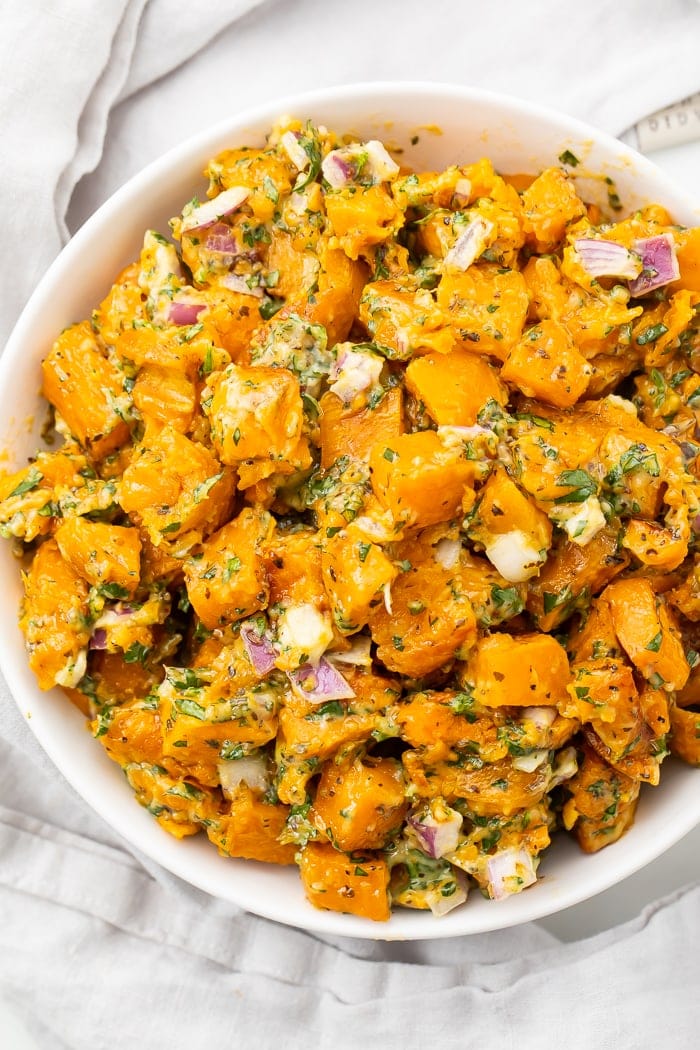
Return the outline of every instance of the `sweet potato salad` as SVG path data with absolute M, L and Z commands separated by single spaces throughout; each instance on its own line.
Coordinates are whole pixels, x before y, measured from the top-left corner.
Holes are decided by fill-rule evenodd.
M 615 842 L 633 822 L 641 784 L 656 785 L 667 753 L 700 764 L 700 547 L 700 443 L 700 230 L 681 227 L 657 204 L 627 215 L 612 186 L 608 212 L 580 198 L 571 151 L 535 175 L 501 175 L 487 159 L 437 172 L 408 171 L 379 141 L 360 142 L 289 119 L 271 131 L 265 148 L 229 148 L 207 163 L 208 191 L 185 204 L 168 233 L 147 231 L 139 258 L 122 272 L 92 315 L 60 333 L 41 366 L 55 440 L 18 473 L 0 479 L 0 529 L 23 557 L 21 625 L 31 666 L 43 690 L 61 686 L 156 822 L 177 838 L 203 833 L 227 857 L 298 866 L 307 897 L 319 907 L 387 921 L 392 905 L 444 913 L 465 902 L 470 886 L 496 901 L 530 886 L 555 830 L 569 831 L 589 853 Z

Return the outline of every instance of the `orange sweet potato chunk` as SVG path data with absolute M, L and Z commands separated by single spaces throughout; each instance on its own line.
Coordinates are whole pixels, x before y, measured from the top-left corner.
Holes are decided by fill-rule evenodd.
M 679 633 L 670 611 L 661 598 L 657 598 L 648 579 L 627 579 L 613 581 L 602 594 L 610 608 L 615 631 L 621 644 L 636 667 L 653 685 L 670 690 L 682 689 L 688 679 L 690 672 Z
M 592 853 L 618 840 L 631 825 L 634 819 L 640 787 L 639 783 L 618 770 L 612 768 L 589 747 L 585 747 L 583 760 L 576 775 L 566 783 L 566 790 L 571 796 L 564 805 L 563 818 L 566 829 L 573 831 L 583 852 Z
M 510 351 L 501 371 L 501 378 L 514 385 L 523 393 L 560 408 L 570 407 L 580 399 L 586 390 L 590 375 L 590 367 L 584 357 L 576 348 L 565 327 L 553 320 L 544 320 L 526 331 L 521 339 Z
M 402 768 L 399 762 L 389 757 L 363 761 L 357 760 L 348 765 L 341 766 L 332 761 L 324 764 L 313 805 L 315 823 L 323 827 L 333 843 L 346 852 L 362 849 L 378 849 L 384 846 L 389 836 L 400 826 L 408 809 Z
M 121 446 L 129 439 L 129 428 L 122 415 L 128 406 L 124 389 L 124 375 L 108 360 L 99 347 L 89 322 L 82 322 L 65 330 L 57 339 L 42 365 L 43 380 L 42 393 L 63 418 L 71 432 L 92 455 L 100 459 Z
M 404 435 L 392 441 L 391 445 L 374 445 L 370 456 L 371 480 L 374 492 L 384 507 L 390 510 L 396 520 L 422 527 L 450 520 L 461 509 L 466 490 L 470 491 L 474 475 L 474 463 L 462 458 L 459 451 L 445 446 L 433 430 Z
M 185 577 L 189 599 L 204 625 L 211 630 L 251 615 L 265 607 L 268 598 L 269 588 L 261 547 L 270 539 L 274 525 L 273 519 L 267 512 L 245 507 L 237 518 L 225 525 L 210 537 L 196 556 L 192 556 L 185 564 Z
M 186 432 L 192 423 L 197 407 L 197 390 L 195 382 L 181 371 L 155 364 L 147 364 L 140 369 L 133 389 L 133 399 L 135 405 L 145 420 L 156 423 L 162 426 L 169 424 L 179 431 Z
M 406 369 L 406 386 L 416 399 L 423 403 L 428 413 L 438 425 L 469 426 L 476 423 L 479 411 L 492 399 L 502 405 L 506 403 L 508 395 L 495 370 L 488 362 L 474 354 L 459 348 L 447 354 L 432 353 L 413 359 Z
M 377 921 L 389 921 L 390 909 L 388 893 L 389 871 L 386 861 L 377 855 L 354 854 L 352 859 L 329 844 L 310 842 L 301 851 L 299 862 L 300 872 L 307 898 L 315 907 L 362 916 Z
M 258 366 L 249 368 L 231 364 L 222 372 L 214 372 L 209 378 L 209 389 L 213 392 L 208 410 L 211 426 L 211 441 L 223 463 L 234 466 L 248 460 L 260 468 L 244 482 L 242 471 L 239 487 L 243 488 L 274 473 L 288 474 L 310 465 L 308 444 L 302 436 L 303 410 L 299 384 L 295 376 L 287 369 Z
M 374 408 L 367 407 L 355 412 L 350 412 L 340 399 L 332 392 L 325 393 L 320 402 L 322 413 L 320 420 L 321 452 L 321 463 L 323 468 L 328 468 L 341 456 L 348 454 L 363 462 L 369 462 L 371 451 L 377 445 L 384 447 L 391 446 L 395 439 L 404 434 L 403 411 L 403 392 L 399 386 L 389 389 Z
M 670 713 L 671 734 L 669 739 L 671 752 L 692 765 L 700 765 L 700 712 L 672 706 Z
M 234 490 L 234 477 L 230 470 L 224 469 L 209 449 L 185 436 L 169 424 L 148 445 L 141 447 L 124 472 L 120 487 L 120 503 L 125 512 L 139 517 L 153 544 L 158 547 L 162 541 L 175 538 L 190 530 L 198 529 L 205 533 L 213 531 L 229 514 L 233 504 Z
M 480 263 L 472 266 L 464 273 L 444 274 L 437 290 L 437 301 L 446 324 L 450 325 L 458 340 L 464 348 L 474 353 L 490 355 L 502 361 L 521 336 L 528 311 L 529 299 L 524 278 L 518 270 L 501 268 L 490 264 Z
M 381 184 L 367 187 L 353 187 L 352 192 L 328 193 L 325 198 L 326 211 L 333 231 L 343 249 L 350 259 L 355 260 L 370 247 L 388 240 L 402 224 L 403 216 L 386 189 Z
M 533 634 L 514 636 L 504 633 L 498 633 L 480 639 L 469 663 L 468 676 L 474 683 L 474 695 L 477 702 L 489 707 L 510 706 L 553 706 L 567 699 L 567 689 L 571 676 L 565 649 L 552 637 L 545 634 Z
M 547 517 L 508 475 L 504 469 L 499 468 L 492 472 L 484 488 L 479 502 L 477 523 L 472 530 L 477 539 L 482 531 L 488 543 L 488 537 L 504 535 L 514 531 L 521 531 L 531 539 L 532 545 L 536 550 L 547 550 L 551 544 L 552 526 Z
M 92 522 L 84 518 L 74 517 L 63 522 L 55 532 L 56 541 L 63 556 L 82 577 L 94 586 L 112 582 L 123 589 L 132 596 L 139 584 L 140 568 L 141 540 L 137 529 Z
M 297 847 L 293 844 L 282 844 L 277 840 L 284 828 L 289 811 L 288 807 L 265 802 L 261 796 L 242 783 L 231 802 L 229 812 L 221 815 L 207 830 L 208 836 L 224 856 L 245 858 L 280 865 L 293 865 Z
M 378 647 L 377 655 L 387 668 L 400 674 L 418 678 L 438 669 L 454 658 L 460 648 L 472 645 L 476 637 L 476 618 L 466 587 L 461 579 L 458 566 L 447 568 L 440 564 L 430 543 L 421 534 L 414 540 L 405 541 L 397 547 L 397 562 L 402 570 L 391 585 L 391 613 L 383 601 L 372 610 L 369 622 L 372 636 Z
M 578 196 L 573 182 L 557 168 L 548 168 L 543 171 L 522 194 L 525 232 L 528 240 L 538 252 L 545 253 L 556 249 L 564 236 L 568 224 L 585 215 L 585 206 Z
M 530 773 L 514 767 L 510 758 L 491 762 L 457 764 L 452 757 L 425 765 L 421 752 L 405 751 L 402 757 L 412 791 L 422 798 L 442 797 L 448 800 L 461 798 L 476 815 L 488 817 L 508 816 L 537 804 L 547 792 L 550 778 L 548 766 L 544 763 Z
M 629 557 L 624 550 L 619 549 L 617 532 L 611 527 L 604 527 L 584 547 L 566 538 L 556 549 L 551 551 L 538 576 L 529 581 L 527 604 L 528 611 L 535 617 L 540 630 L 550 632 L 569 616 L 584 590 L 594 596 L 629 564 Z
M 87 584 L 62 556 L 55 540 L 50 538 L 40 546 L 28 571 L 23 574 L 24 592 L 20 622 L 20 627 L 25 636 L 30 666 L 36 676 L 41 689 L 48 690 L 57 683 L 69 687 L 75 686 L 86 670 L 83 652 L 90 636 L 90 629 L 87 625 Z

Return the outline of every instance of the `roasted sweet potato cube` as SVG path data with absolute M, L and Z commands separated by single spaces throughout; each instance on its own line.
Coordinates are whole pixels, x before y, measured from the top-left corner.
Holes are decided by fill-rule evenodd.
M 546 762 L 530 772 L 515 768 L 510 759 L 491 762 L 474 761 L 473 753 L 470 761 L 470 750 L 466 749 L 461 755 L 461 762 L 450 759 L 427 764 L 421 752 L 405 751 L 402 760 L 412 789 L 419 797 L 430 798 L 440 796 L 448 800 L 461 798 L 475 815 L 488 817 L 501 816 L 508 817 L 539 802 L 549 789 L 551 769 Z
M 245 784 L 241 784 L 230 803 L 228 812 L 223 813 L 207 829 L 207 835 L 223 855 L 256 860 L 266 863 L 284 865 L 293 864 L 297 847 L 293 844 L 281 844 L 278 839 L 285 826 L 289 810 L 286 806 L 269 803 Z
M 447 752 L 453 748 L 458 749 L 472 750 L 487 761 L 496 761 L 508 756 L 507 740 L 499 732 L 499 727 L 489 712 L 477 711 L 466 695 L 447 690 L 443 692 L 427 691 L 411 694 L 407 701 L 399 704 L 395 719 L 401 727 L 401 737 L 415 748 L 421 748 L 432 757 L 447 757 Z
M 214 372 L 209 376 L 208 387 L 212 391 L 210 403 L 205 405 L 211 423 L 211 440 L 223 463 L 236 466 L 248 460 L 259 467 L 251 483 L 275 473 L 288 474 L 308 466 L 311 462 L 306 439 L 302 437 L 303 409 L 298 379 L 287 369 L 263 366 L 245 367 L 231 364 L 222 372 Z M 240 487 L 247 487 L 241 476 Z
M 524 493 L 502 468 L 492 472 L 482 490 L 476 514 L 469 528 L 470 537 L 483 545 L 486 555 L 495 567 L 511 582 L 521 583 L 537 574 L 551 544 L 552 526 L 546 514 L 538 508 L 528 494 Z
M 354 521 L 348 527 L 324 540 L 321 561 L 325 589 L 332 606 L 336 626 L 344 633 L 354 633 L 368 622 L 373 606 L 382 601 L 384 588 L 392 583 L 399 571 L 379 544 L 375 543 Z
M 137 700 L 110 708 L 105 717 L 94 720 L 91 727 L 112 760 L 123 767 L 131 763 L 145 763 L 170 765 L 172 771 L 176 769 L 163 754 L 162 744 L 161 721 L 158 710 Z
M 630 777 L 653 784 L 658 784 L 660 762 L 667 751 L 657 743 L 668 726 L 668 711 L 666 703 L 664 718 L 663 693 L 657 698 L 647 693 L 643 704 L 637 688 L 631 667 L 618 657 L 592 659 L 575 665 L 573 683 L 568 687 L 570 702 L 559 707 L 567 715 L 578 718 L 585 723 L 583 731 L 586 740 L 605 761 Z M 646 713 L 655 723 L 650 726 Z M 663 732 L 658 731 L 663 723 Z
M 430 353 L 412 360 L 405 371 L 406 386 L 416 399 L 424 405 L 429 415 L 438 425 L 469 426 L 475 424 L 480 410 L 491 400 L 503 405 L 507 400 L 507 391 L 499 380 L 496 370 L 484 359 L 463 349 L 457 348 L 446 354 Z
M 458 564 L 449 569 L 440 563 L 431 544 L 419 536 L 416 540 L 405 541 L 397 548 L 397 563 L 402 570 L 391 585 L 391 613 L 383 602 L 374 609 L 369 621 L 373 640 L 378 644 L 378 656 L 388 669 L 412 677 L 421 677 L 441 667 L 454 658 L 460 648 L 468 648 L 476 639 L 476 621 L 471 602 L 460 580 Z
M 560 625 L 571 613 L 576 606 L 577 600 L 585 593 L 594 596 L 629 564 L 629 556 L 619 548 L 617 531 L 609 527 L 604 527 L 584 547 L 567 539 L 549 554 L 537 577 L 529 581 L 527 609 L 535 617 L 540 631 L 549 632 Z
M 321 567 L 321 540 L 318 532 L 309 528 L 288 531 L 277 528 L 263 548 L 270 589 L 268 606 L 307 603 L 322 604 L 325 598 Z
M 403 414 L 403 396 L 400 386 L 388 390 L 376 406 L 372 408 L 368 407 L 356 412 L 349 412 L 338 397 L 330 391 L 323 395 L 320 402 L 322 412 L 320 424 L 322 467 L 328 468 L 340 457 L 348 454 L 364 462 L 369 462 L 371 451 L 376 446 L 386 447 L 392 445 L 396 438 L 404 433 Z
M 129 407 L 129 398 L 124 389 L 125 376 L 109 361 L 99 347 L 89 322 L 82 322 L 65 330 L 58 338 L 42 364 L 43 381 L 42 392 L 63 418 L 72 434 L 99 460 L 129 440 L 129 429 L 124 417 Z
M 350 259 L 355 260 L 370 247 L 388 240 L 403 225 L 403 215 L 396 205 L 386 188 L 379 184 L 366 187 L 353 186 L 351 191 L 341 191 L 325 195 L 326 212 L 333 231 L 343 249 Z
M 205 535 L 211 533 L 229 516 L 234 496 L 234 477 L 230 470 L 221 467 L 215 456 L 204 446 L 189 439 L 171 426 L 166 426 L 147 447 L 142 445 L 124 472 L 120 487 L 120 503 L 125 512 L 139 517 L 155 547 L 190 530 L 200 530 Z
M 430 291 L 419 288 L 415 279 L 402 276 L 368 283 L 363 290 L 359 313 L 360 319 L 371 334 L 375 343 L 386 348 L 390 357 L 399 360 L 409 360 L 413 355 L 432 351 L 447 353 L 455 346 L 457 337 L 436 303 Z
M 90 637 L 87 602 L 88 587 L 84 580 L 62 556 L 55 539 L 48 539 L 37 550 L 29 570 L 23 574 L 24 593 L 20 621 L 20 627 L 25 636 L 30 665 L 37 678 L 40 688 L 46 690 L 57 684 L 69 687 L 75 687 L 86 671 L 86 647 Z
M 320 239 L 316 251 L 321 267 L 316 279 L 319 290 L 310 295 L 305 288 L 300 294 L 303 284 L 297 280 L 287 301 L 277 316 L 281 319 L 287 314 L 293 312 L 312 323 L 323 325 L 327 331 L 329 347 L 346 340 L 358 313 L 360 297 L 368 276 L 367 266 L 361 261 L 352 261 L 342 250 L 328 248 L 326 239 Z M 302 266 L 309 266 L 304 261 L 306 254 L 295 250 L 295 256 Z M 272 251 L 268 257 L 268 266 L 271 271 L 277 267 L 273 265 Z M 294 283 L 294 270 L 290 277 Z
M 94 522 L 81 517 L 74 517 L 64 521 L 56 531 L 55 538 L 62 555 L 82 577 L 94 586 L 110 583 L 126 591 L 124 597 L 134 593 L 139 584 L 140 568 L 141 540 L 137 529 Z
M 191 426 L 197 407 L 197 389 L 194 381 L 181 371 L 155 364 L 147 364 L 140 369 L 133 388 L 133 396 L 134 404 L 146 421 L 151 421 L 163 426 L 169 424 L 184 434 Z
M 662 598 L 656 596 L 648 579 L 629 579 L 613 581 L 602 594 L 610 608 L 615 631 L 622 646 L 635 666 L 654 687 L 676 690 L 682 689 L 687 681 L 690 671 L 678 630 L 671 613 Z
M 304 711 L 293 711 L 287 701 L 280 709 L 276 756 L 279 772 L 277 791 L 282 802 L 303 803 L 307 794 L 306 784 L 317 771 L 318 760 L 332 758 L 340 748 L 348 744 L 369 740 L 373 731 L 381 729 L 386 709 L 396 701 L 400 688 L 394 680 L 371 673 L 349 668 L 343 670 L 343 674 L 356 696 L 345 703 L 334 702 Z
M 245 507 L 237 518 L 226 524 L 207 540 L 198 554 L 191 557 L 185 563 L 185 577 L 189 599 L 204 625 L 211 630 L 251 615 L 265 607 L 269 591 L 262 551 L 274 529 L 274 520 L 268 512 Z
M 588 747 L 584 747 L 584 756 L 577 773 L 566 784 L 566 790 L 571 796 L 565 804 L 563 810 L 563 818 L 566 829 L 573 831 L 582 849 L 590 854 L 618 840 L 633 823 L 640 787 L 639 782 L 614 769 Z
M 622 545 L 634 554 L 642 563 L 662 572 L 670 572 L 680 566 L 688 553 L 688 538 L 675 529 L 655 521 L 632 518 L 625 523 Z
M 525 281 L 518 269 L 504 270 L 494 265 L 480 263 L 471 267 L 464 273 L 444 274 L 437 289 L 437 300 L 446 323 L 450 325 L 464 348 L 474 353 L 492 355 L 503 362 L 509 350 L 520 338 L 527 315 L 529 302 Z
M 301 876 L 307 898 L 315 907 L 346 913 L 354 914 L 377 921 L 388 921 L 390 914 L 388 891 L 389 871 L 386 861 L 377 855 L 356 854 L 351 858 L 335 849 L 332 845 L 314 842 L 309 842 L 301 851 L 299 862 Z
M 467 674 L 474 684 L 474 695 L 477 702 L 489 707 L 509 706 L 553 706 L 567 699 L 567 687 L 572 678 L 565 650 L 553 637 L 543 634 L 533 634 L 514 636 L 504 633 L 497 633 L 480 639 L 470 659 Z
M 92 322 L 104 343 L 108 345 L 114 345 L 125 327 L 132 328 L 134 320 L 141 317 L 146 296 L 138 284 L 140 269 L 140 261 L 135 261 L 125 268 L 117 277 L 108 294 L 93 313 Z
M 161 826 L 177 839 L 198 833 L 202 826 L 209 826 L 218 816 L 218 801 L 212 792 L 178 774 L 165 772 L 162 764 L 132 763 L 124 767 L 127 779 L 135 794 L 137 801 L 154 815 Z
M 235 687 L 237 683 L 229 687 L 229 695 L 223 697 L 214 682 L 208 689 L 191 669 L 168 668 L 168 679 L 159 687 L 161 722 L 163 741 L 163 753 L 187 765 L 198 763 L 207 766 L 215 763 L 228 746 L 243 743 L 259 746 L 273 739 L 276 735 L 278 698 L 276 692 L 265 684 Z
M 585 206 L 577 194 L 573 182 L 557 168 L 548 168 L 543 171 L 522 194 L 522 201 L 524 212 L 524 225 L 528 241 L 541 253 L 550 252 L 558 246 L 564 236 L 568 224 L 585 215 Z
M 700 712 L 672 706 L 670 710 L 670 722 L 671 726 L 670 743 L 671 752 L 692 765 L 700 765 Z
M 570 407 L 582 397 L 588 385 L 591 370 L 586 360 L 576 347 L 564 326 L 552 320 L 543 320 L 538 324 L 526 330 L 521 339 L 510 351 L 501 371 L 501 379 L 514 385 L 525 394 L 560 408 Z
M 341 766 L 330 760 L 324 765 L 313 804 L 314 822 L 326 832 L 331 842 L 347 853 L 362 849 L 380 849 L 401 824 L 408 808 L 402 766 L 393 758 L 358 760 Z
M 390 510 L 396 520 L 421 527 L 447 521 L 457 514 L 465 497 L 465 490 L 471 491 L 475 473 L 474 463 L 462 457 L 460 450 L 446 446 L 434 431 L 423 431 L 401 436 L 385 447 L 381 444 L 373 446 L 370 458 L 372 487 L 376 496 L 385 507 Z

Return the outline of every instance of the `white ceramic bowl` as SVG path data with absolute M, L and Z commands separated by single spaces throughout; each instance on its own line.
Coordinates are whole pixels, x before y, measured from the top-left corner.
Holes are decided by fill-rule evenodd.
M 70 323 L 83 319 L 104 295 L 118 271 L 137 256 L 146 227 L 168 231 L 167 222 L 203 183 L 201 172 L 208 157 L 225 147 L 261 143 L 274 118 L 287 113 L 365 138 L 376 137 L 404 149 L 403 160 L 416 168 L 438 168 L 487 156 L 504 172 L 536 172 L 569 148 L 582 162 L 572 173 L 585 181 L 585 195 L 605 201 L 608 186 L 602 178 L 587 179 L 587 172 L 612 178 L 626 210 L 650 200 L 663 203 L 680 223 L 700 223 L 699 207 L 646 159 L 589 126 L 523 102 L 457 86 L 414 83 L 379 83 L 345 87 L 280 100 L 241 114 L 181 144 L 129 181 L 85 224 L 53 264 L 26 307 L 0 361 L 0 447 L 9 449 L 10 466 L 20 467 L 35 450 L 44 410 L 39 399 L 40 364 L 57 333 Z M 542 861 L 538 884 L 502 902 L 486 901 L 475 891 L 466 905 L 437 920 L 429 913 L 397 909 L 388 924 L 316 910 L 306 902 L 296 870 L 222 858 L 203 836 L 177 842 L 136 802 L 121 772 L 86 730 L 84 720 L 59 691 L 40 692 L 28 667 L 16 618 L 21 590 L 17 563 L 7 543 L 0 544 L 0 664 L 28 726 L 65 777 L 106 822 L 143 853 L 193 885 L 271 919 L 316 931 L 366 938 L 415 939 L 452 936 L 494 930 L 545 916 L 599 893 L 649 863 L 700 822 L 700 772 L 669 760 L 664 766 L 660 789 L 643 789 L 636 822 L 622 840 L 595 855 L 585 856 L 569 836 L 559 836 Z

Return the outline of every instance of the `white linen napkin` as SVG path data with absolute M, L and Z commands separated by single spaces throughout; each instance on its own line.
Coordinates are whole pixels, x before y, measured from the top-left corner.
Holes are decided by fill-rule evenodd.
M 700 1014 L 694 984 L 696 943 L 700 932 L 700 891 L 694 887 L 654 906 L 632 923 L 578 944 L 564 945 L 535 925 L 484 936 L 401 946 L 314 937 L 255 918 L 194 890 L 133 853 L 68 787 L 28 732 L 4 685 L 0 689 L 0 991 L 22 1012 L 42 1048 L 110 1048 L 131 1043 L 156 1048 L 239 1046 L 354 1047 L 373 1039 L 383 1045 L 534 1047 L 562 1038 L 568 1046 L 623 1049 L 673 1041 L 675 1047 L 693 1047 Z M 656 0 L 590 0 L 582 5 L 554 0 L 485 0 L 481 2 L 377 0 L 209 0 L 205 6 L 162 0 L 27 0 L 4 8 L 0 48 L 1 211 L 4 236 L 0 256 L 0 346 L 38 279 L 69 233 L 122 182 L 155 156 L 197 130 L 251 103 L 306 88 L 371 79 L 451 80 L 500 90 L 554 106 L 618 134 L 646 113 L 699 89 L 700 8 L 694 0 L 666 0 L 662 14 Z

